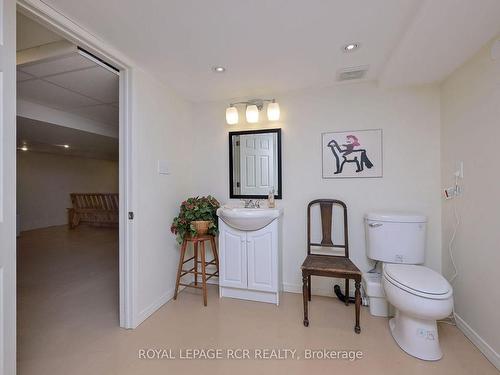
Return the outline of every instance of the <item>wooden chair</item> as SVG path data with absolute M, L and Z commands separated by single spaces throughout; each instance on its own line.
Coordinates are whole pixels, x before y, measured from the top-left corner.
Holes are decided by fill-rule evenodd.
M 303 289 L 304 318 L 303 323 L 306 328 L 309 324 L 308 315 L 308 303 L 311 299 L 311 275 L 345 279 L 345 293 L 346 295 L 345 304 L 349 305 L 349 279 L 355 280 L 355 325 L 354 329 L 356 333 L 360 333 L 360 325 L 359 321 L 360 315 L 361 297 L 360 292 L 361 272 L 349 258 L 348 233 L 347 206 L 342 201 L 330 199 L 318 199 L 310 202 L 307 211 L 307 231 L 308 235 L 307 242 L 307 256 L 301 267 L 302 273 Z M 332 214 L 334 205 L 342 207 L 343 213 L 344 244 L 335 244 L 332 240 Z M 311 207 L 315 205 L 320 205 L 322 238 L 320 243 L 311 243 Z M 311 254 L 311 247 L 332 248 L 337 248 L 344 249 L 344 255 L 340 256 L 336 255 L 316 254 Z

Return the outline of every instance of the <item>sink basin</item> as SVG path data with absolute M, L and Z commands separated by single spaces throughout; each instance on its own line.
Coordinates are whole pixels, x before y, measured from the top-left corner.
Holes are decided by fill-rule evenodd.
M 282 210 L 277 208 L 253 208 L 233 207 L 228 205 L 224 205 L 217 210 L 217 216 L 223 220 L 228 225 L 236 229 L 247 231 L 252 231 L 260 229 L 266 226 L 276 219 L 282 214 Z

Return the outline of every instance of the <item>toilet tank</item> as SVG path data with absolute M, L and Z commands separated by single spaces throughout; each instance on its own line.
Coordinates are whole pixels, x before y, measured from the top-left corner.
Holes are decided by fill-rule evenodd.
M 410 213 L 380 212 L 373 212 L 365 215 L 365 226 L 367 253 L 368 258 L 379 261 L 391 263 L 420 264 L 424 262 L 425 253 L 426 231 L 427 218 L 423 215 Z

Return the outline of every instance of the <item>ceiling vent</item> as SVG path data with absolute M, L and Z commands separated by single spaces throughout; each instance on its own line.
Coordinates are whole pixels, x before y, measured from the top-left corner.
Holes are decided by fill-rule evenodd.
M 352 80 L 361 79 L 365 77 L 369 67 L 366 65 L 364 66 L 350 67 L 342 69 L 340 69 L 337 73 L 337 81 L 347 81 Z

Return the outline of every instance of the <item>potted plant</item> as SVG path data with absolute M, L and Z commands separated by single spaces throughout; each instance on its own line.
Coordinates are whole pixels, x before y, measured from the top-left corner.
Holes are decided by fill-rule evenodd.
M 180 207 L 180 211 L 178 216 L 174 218 L 171 227 L 171 232 L 176 235 L 177 242 L 182 243 L 184 238 L 199 235 L 209 234 L 216 235 L 218 231 L 216 211 L 220 206 L 219 202 L 212 196 L 208 196 L 206 197 L 193 197 L 183 201 Z

